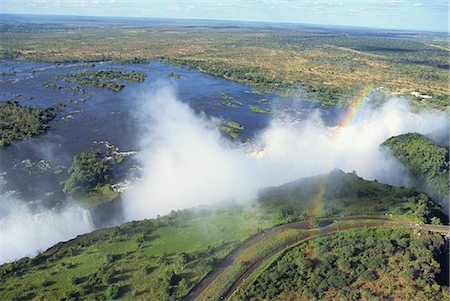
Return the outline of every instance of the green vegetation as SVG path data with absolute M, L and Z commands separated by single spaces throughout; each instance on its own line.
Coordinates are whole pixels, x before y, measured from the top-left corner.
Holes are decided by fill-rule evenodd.
M 41 300 L 66 300 L 71 298 L 85 300 L 120 298 L 127 300 L 169 300 L 178 299 L 183 296 L 225 256 L 238 244 L 256 232 L 259 227 L 267 227 L 272 225 L 252 210 L 248 211 L 241 208 L 186 210 L 172 213 L 161 218 L 128 223 L 117 227 L 96 231 L 79 237 L 66 243 L 59 244 L 34 258 L 26 258 L 0 267 L 0 290 L 4 299 L 16 299 L 29 297 Z
M 440 235 L 435 234 L 423 233 L 419 236 L 408 230 L 396 229 L 380 229 L 376 230 L 351 230 L 312 239 L 295 246 L 286 251 L 268 266 L 251 285 L 236 293 L 234 300 L 341 300 L 368 300 L 391 299 L 444 300 L 446 295 L 446 289 L 436 282 L 436 277 L 440 272 L 440 265 L 436 258 L 442 255 L 444 240 Z
M 428 222 L 432 216 L 440 216 L 440 207 L 433 202 L 426 194 L 419 193 L 412 189 L 381 184 L 376 181 L 367 181 L 353 174 L 335 170 L 329 174 L 303 179 L 277 187 L 262 191 L 258 200 L 262 208 L 272 215 L 274 220 L 278 223 L 283 223 L 313 218 L 335 216 L 362 215 L 372 214 L 379 215 L 406 216 L 424 222 Z
M 81 72 L 67 73 L 56 79 L 64 78 L 64 80 L 71 82 L 75 82 L 81 85 L 89 86 L 97 88 L 104 88 L 115 91 L 119 91 L 123 89 L 125 85 L 116 81 L 119 80 L 124 80 L 127 82 L 143 82 L 147 76 L 144 72 L 131 71 L 129 72 L 113 71 L 107 70 L 109 71 L 99 70 L 101 71 L 93 70 L 79 71 Z
M 254 112 L 257 113 L 268 113 L 270 112 L 270 108 L 262 108 L 258 106 L 254 105 L 249 105 L 249 109 Z
M 54 168 L 54 173 L 55 175 L 59 175 L 63 174 L 66 170 L 66 167 L 62 166 L 58 166 Z
M 16 72 L 14 71 L 8 71 L 6 72 L 0 72 L 0 76 L 12 76 L 16 75 Z
M 60 110 L 64 110 L 66 109 L 66 105 L 63 104 L 59 102 L 55 102 L 53 103 L 53 107 L 55 107 L 55 108 Z
M 440 147 L 424 136 L 417 133 L 409 133 L 389 138 L 383 145 L 389 148 L 395 158 L 406 165 L 409 169 L 411 173 L 418 181 L 419 187 L 425 185 L 426 190 L 431 191 L 432 195 L 436 196 L 441 200 L 449 200 L 449 150 L 443 147 Z
M 248 106 L 250 110 L 256 113 L 268 113 L 271 111 L 270 106 L 268 99 L 264 98 L 254 101 L 255 104 L 251 105 Z
M 170 77 L 179 78 L 182 76 L 179 74 L 174 72 L 171 72 L 167 75 Z
M 120 80 L 124 80 L 127 82 L 141 82 L 145 80 L 146 76 L 145 72 L 141 72 L 133 71 L 127 72 L 104 70 L 86 70 L 72 73 L 67 73 L 63 75 L 54 77 L 57 79 L 63 79 L 66 81 L 92 87 L 109 89 L 115 91 L 121 91 L 125 86 L 125 85 L 116 81 Z
M 157 59 L 170 63 L 197 68 L 201 71 L 251 85 L 260 90 L 296 94 L 300 86 L 306 99 L 325 103 L 345 105 L 360 88 L 368 86 L 383 87 L 382 91 L 386 94 L 397 92 L 408 95 L 412 92 L 420 90 L 428 91 L 437 95 L 423 103 L 420 99 L 415 99 L 416 104 L 448 109 L 448 103 L 440 100 L 449 97 L 448 76 L 448 47 L 445 35 L 422 33 L 418 34 L 383 31 L 361 31 L 327 28 L 311 28 L 295 25 L 271 26 L 233 23 L 230 27 L 212 22 L 207 25 L 193 21 L 166 22 L 160 21 L 146 23 L 130 20 L 65 20 L 61 18 L 45 22 L 45 16 L 39 19 L 9 17 L 0 21 L 2 40 L 0 58 L 13 58 L 59 62 L 92 61 L 111 60 L 129 62 L 150 59 Z
M 443 107 L 448 107 L 449 102 L 450 100 L 450 96 L 445 94 L 436 93 L 432 91 L 428 90 L 417 90 L 413 92 L 411 93 L 416 95 L 415 98 L 416 102 L 421 102 L 425 106 L 429 105 L 429 103 L 431 103 L 435 106 L 445 108 Z M 414 93 L 415 92 L 419 93 L 418 94 Z
M 29 138 L 35 135 L 46 133 L 49 121 L 53 119 L 56 115 L 53 108 L 39 108 L 21 105 L 17 102 L 6 101 L 0 101 L 0 148 L 9 145 L 12 141 L 22 139 Z
M 230 92 L 220 92 L 219 95 L 223 100 L 234 100 L 234 97 L 231 96 Z
M 225 133 L 230 137 L 235 140 L 238 136 L 245 128 L 244 126 L 234 121 L 230 121 L 220 126 L 219 129 Z
M 233 260 L 200 296 L 200 300 L 220 297 L 246 268 L 257 261 L 273 254 L 274 249 L 299 240 L 352 226 L 358 228 L 387 226 L 387 221 L 340 221 L 321 228 L 310 229 L 284 225 L 274 230 L 263 230 L 293 219 L 293 215 L 279 217 L 280 212 L 286 213 L 286 199 L 296 209 L 308 204 L 306 189 L 311 186 L 314 191 L 316 181 L 327 179 L 330 190 L 326 190 L 324 195 L 333 194 L 344 203 L 335 214 L 395 214 L 417 218 L 431 215 L 435 207 L 424 195 L 418 195 L 404 188 L 396 188 L 361 179 L 354 175 L 336 171 L 327 176 L 309 178 L 264 191 L 258 204 L 251 208 L 229 206 L 183 210 L 154 219 L 130 222 L 117 227 L 95 231 L 64 243 L 60 243 L 32 259 L 26 258 L 0 266 L 0 290 L 4 299 L 66 300 L 70 299 L 91 300 L 118 299 L 133 300 L 170 300 L 182 298 L 229 254 L 239 246 L 240 250 Z M 417 288 L 423 289 L 425 296 L 432 296 L 442 289 L 434 284 L 434 276 L 439 268 L 433 258 L 441 242 L 434 236 L 425 233 L 420 237 L 412 239 L 411 231 L 395 230 L 372 232 L 365 230 L 367 234 L 356 238 L 353 245 L 345 238 L 334 239 L 328 244 L 334 248 L 327 249 L 328 241 L 322 245 L 326 260 L 328 255 L 336 257 L 336 264 L 331 266 L 317 264 L 317 268 L 335 270 L 334 266 L 341 267 L 339 243 L 348 248 L 354 245 L 354 261 L 349 261 L 356 269 L 339 271 L 338 277 L 348 272 L 359 285 L 351 293 L 366 293 L 365 285 L 358 281 L 376 276 L 375 280 L 406 275 L 409 268 L 416 279 L 428 278 L 426 283 L 422 281 Z M 75 156 L 73 164 L 69 171 L 70 177 L 64 188 L 72 193 L 86 194 L 93 190 L 100 190 L 110 183 L 110 159 L 99 151 L 92 151 Z M 320 287 L 325 289 L 316 294 L 338 294 L 331 288 L 340 281 L 318 272 L 318 278 L 327 280 Z M 379 248 L 380 240 L 385 248 L 381 262 L 372 258 Z M 380 264 L 376 274 L 368 272 L 362 265 L 373 266 L 373 262 Z M 255 285 L 259 285 L 260 279 L 266 277 L 264 269 L 258 269 Z M 296 273 L 290 272 L 275 279 L 280 283 Z M 405 293 L 411 290 L 408 285 L 398 281 Z M 391 293 L 395 287 L 381 290 L 384 294 Z M 284 256 L 270 262 L 278 263 L 284 260 Z M 305 286 L 305 294 L 310 292 L 310 286 Z M 378 240 L 378 233 L 387 235 Z M 259 292 L 255 287 L 251 292 L 255 294 Z M 392 266 L 400 262 L 391 273 Z M 422 249 L 424 245 L 431 246 L 426 250 Z M 274 265 L 263 266 L 270 270 Z M 273 288 L 266 293 L 274 293 Z M 407 259 L 412 264 L 406 265 Z
M 232 108 L 239 108 L 243 106 L 244 105 L 240 102 L 234 99 L 235 98 L 231 96 L 229 92 L 225 93 L 226 92 L 221 92 L 219 95 L 222 100 L 215 103 L 215 105 L 224 106 L 226 106 Z
M 47 82 L 43 82 L 42 85 L 44 87 L 57 90 L 62 90 L 66 88 L 63 86 L 58 85 L 51 83 Z
M 234 108 L 238 108 L 242 107 L 243 104 L 241 102 L 234 100 L 229 100 L 225 102 L 225 104 L 227 107 Z
M 389 227 L 399 227 L 399 225 L 384 220 L 356 220 L 345 220 L 341 221 L 337 220 L 330 224 L 319 226 L 306 223 L 289 224 L 272 228 L 274 232 L 267 235 L 262 234 L 258 240 L 256 236 L 251 243 L 249 242 L 239 248 L 239 252 L 235 257 L 232 264 L 225 269 L 200 295 L 198 300 L 222 300 L 225 296 L 229 296 L 235 291 L 229 291 L 234 284 L 235 289 L 245 290 L 269 267 L 281 256 L 284 250 L 314 237 L 334 233 L 343 229 L 360 229 L 377 228 L 389 225 Z
M 44 87 L 57 90 L 62 90 L 71 91 L 73 96 L 77 95 L 82 95 L 88 97 L 95 95 L 93 93 L 81 88 L 77 86 L 72 87 L 70 86 L 63 86 L 48 82 L 43 82 L 42 85 Z
M 122 64 L 148 64 L 149 62 L 149 60 L 147 58 L 135 57 L 134 58 L 128 59 L 115 60 L 115 63 Z
M 74 156 L 72 165 L 68 171 L 69 177 L 64 183 L 63 192 L 71 196 L 82 202 L 87 203 L 86 205 L 90 207 L 106 201 L 110 201 L 118 196 L 118 194 L 112 190 L 112 168 L 115 163 L 114 157 L 108 152 L 98 149 L 84 152 Z
M 283 229 L 279 231 L 255 241 L 254 243 L 243 246 L 240 247 L 240 251 L 234 259 L 232 264 L 224 269 L 224 271 L 201 293 L 197 299 L 198 301 L 205 300 L 221 300 L 221 298 L 234 282 L 250 265 L 270 253 L 273 249 L 286 243 L 307 236 L 307 231 L 305 231 L 294 229 Z

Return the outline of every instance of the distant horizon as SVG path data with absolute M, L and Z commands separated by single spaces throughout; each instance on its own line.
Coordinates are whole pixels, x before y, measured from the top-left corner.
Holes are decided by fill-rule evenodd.
M 0 14 L 63 16 L 136 18 L 158 19 L 228 21 L 274 23 L 335 26 L 414 31 L 449 33 L 448 15 L 449 5 L 447 0 L 244 0 L 152 0 L 148 1 L 132 0 L 0 0 Z
M 176 21 L 186 21 L 193 22 L 197 21 L 202 22 L 226 22 L 238 24 L 241 23 L 267 24 L 280 25 L 303 26 L 322 28 L 345 28 L 357 30 L 389 31 L 409 32 L 418 33 L 450 34 L 450 28 L 447 28 L 447 31 L 428 30 L 424 29 L 402 28 L 375 27 L 358 25 L 322 24 L 324 23 L 307 23 L 293 22 L 273 21 L 251 20 L 219 19 L 197 18 L 157 17 L 131 16 L 117 16 L 95 15 L 58 14 L 42 13 L 8 13 L 0 12 L 0 15 L 35 17 L 61 17 L 59 18 L 67 17 L 99 19 L 103 18 L 106 19 L 123 19 L 146 20 Z

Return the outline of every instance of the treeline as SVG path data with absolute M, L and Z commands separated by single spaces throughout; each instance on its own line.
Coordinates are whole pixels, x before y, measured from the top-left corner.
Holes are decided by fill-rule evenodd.
M 133 57 L 135 58 L 125 59 L 120 59 L 114 60 L 115 63 L 122 64 L 122 65 L 129 64 L 148 64 L 150 60 L 147 58 L 137 57 Z
M 187 66 L 198 69 L 203 72 L 223 77 L 227 79 L 248 84 L 265 89 L 271 89 L 280 90 L 290 88 L 291 84 L 284 83 L 282 79 L 278 78 L 268 78 L 263 75 L 264 73 L 260 67 L 252 66 L 239 66 L 237 67 L 231 66 L 227 63 L 218 61 L 194 60 L 159 57 L 160 60 L 166 63 L 181 66 Z
M 241 300 L 390 300 L 396 299 L 409 300 L 444 300 L 446 289 L 437 283 L 436 278 L 441 271 L 438 259 L 442 254 L 444 240 L 440 235 L 423 233 L 419 236 L 406 230 L 384 229 L 377 230 L 361 230 L 347 231 L 327 236 L 316 238 L 289 250 L 260 275 L 254 283 L 245 291 L 240 291 L 236 299 Z
M 441 200 L 448 200 L 449 196 L 449 183 L 448 179 L 449 173 L 449 153 L 448 149 L 439 146 L 432 142 L 429 138 L 417 133 L 409 133 L 392 137 L 381 145 L 388 148 L 392 153 L 394 157 L 407 166 L 412 174 L 420 183 L 425 185 L 431 192 Z
M 9 145 L 12 141 L 22 139 L 29 138 L 36 135 L 45 133 L 48 127 L 48 122 L 57 116 L 53 108 L 40 108 L 22 105 L 15 101 L 14 102 L 8 101 L 2 101 L 0 104 L 0 148 Z

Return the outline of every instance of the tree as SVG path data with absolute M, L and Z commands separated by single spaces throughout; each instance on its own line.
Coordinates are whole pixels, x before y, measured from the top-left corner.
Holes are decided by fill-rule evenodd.
M 432 217 L 430 221 L 432 223 L 430 224 L 437 225 L 441 225 L 442 223 L 439 217 Z

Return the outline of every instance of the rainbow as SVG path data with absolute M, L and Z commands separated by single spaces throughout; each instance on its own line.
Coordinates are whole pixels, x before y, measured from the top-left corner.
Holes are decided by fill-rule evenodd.
M 310 210 L 310 216 L 314 219 L 320 217 L 323 207 L 323 200 L 328 184 L 328 179 L 329 175 L 322 175 L 319 177 L 321 177 L 317 186 L 314 196 L 312 197 L 309 210 Z
M 358 115 L 362 108 L 365 100 L 372 89 L 372 85 L 366 85 L 354 96 L 351 102 L 338 125 L 340 129 L 341 128 L 345 128 L 352 124 Z M 329 175 L 322 175 L 315 192 L 311 200 L 309 210 L 312 218 L 317 218 L 321 215 L 323 208 L 323 199 L 328 185 L 328 181 Z
M 357 94 L 354 96 L 344 115 L 339 124 L 339 126 L 344 128 L 349 126 L 356 118 L 362 107 L 366 98 L 371 91 L 372 90 L 372 86 L 370 85 L 366 85 L 363 89 L 359 90 Z

